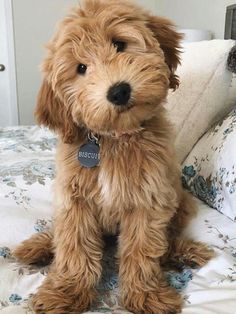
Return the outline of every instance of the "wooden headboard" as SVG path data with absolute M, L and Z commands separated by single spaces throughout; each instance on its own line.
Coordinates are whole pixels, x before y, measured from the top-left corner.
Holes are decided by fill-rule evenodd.
M 225 32 L 225 39 L 232 39 L 236 40 L 236 4 L 234 5 L 228 6 L 226 10 L 226 15 Z

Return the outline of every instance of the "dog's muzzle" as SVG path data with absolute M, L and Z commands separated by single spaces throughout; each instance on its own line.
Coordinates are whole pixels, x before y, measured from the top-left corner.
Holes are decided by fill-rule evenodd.
M 108 91 L 107 95 L 107 99 L 113 104 L 117 106 L 125 106 L 129 102 L 131 95 L 131 85 L 125 82 L 120 82 L 122 83 L 117 83 L 111 87 Z

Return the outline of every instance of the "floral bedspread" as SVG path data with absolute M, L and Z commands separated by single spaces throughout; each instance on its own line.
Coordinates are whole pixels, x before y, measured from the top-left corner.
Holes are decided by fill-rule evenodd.
M 51 222 L 51 204 L 52 198 L 51 187 L 53 182 L 55 171 L 54 157 L 56 144 L 56 137 L 47 130 L 35 127 L 0 128 L 0 261 L 0 313 L 19 314 L 32 313 L 29 304 L 29 300 L 46 275 L 48 269 L 21 265 L 16 262 L 11 255 L 11 251 L 18 243 L 27 238 L 32 234 L 50 228 Z M 217 255 L 209 264 L 200 270 L 186 269 L 181 273 L 170 272 L 166 274 L 168 282 L 182 293 L 185 302 L 183 314 L 236 314 L 236 223 L 199 201 L 199 212 L 197 217 L 185 232 L 198 240 L 205 241 L 215 248 Z M 118 289 L 117 270 L 114 256 L 115 248 L 111 246 L 106 252 L 103 262 L 104 266 L 104 272 L 98 288 L 100 296 L 88 313 L 106 313 L 123 314 L 128 313 L 119 305 L 118 298 L 119 294 Z

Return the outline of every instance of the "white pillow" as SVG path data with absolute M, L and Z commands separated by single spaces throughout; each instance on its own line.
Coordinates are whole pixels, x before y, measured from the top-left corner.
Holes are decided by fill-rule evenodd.
M 204 201 L 210 206 L 216 209 L 236 222 L 236 106 L 235 109 L 222 120 L 209 130 L 199 141 L 195 146 L 183 164 L 182 173 L 182 177 L 183 185 L 191 191 L 195 196 Z
M 227 70 L 227 59 L 231 48 L 235 45 L 235 41 L 231 40 L 211 40 L 185 44 L 183 48 L 184 52 L 182 56 L 182 65 L 178 68 L 177 73 L 180 78 L 180 87 L 176 91 L 169 94 L 166 106 L 169 112 L 170 120 L 174 123 L 176 130 L 176 145 L 177 153 L 180 163 L 184 160 L 198 139 L 217 121 L 232 109 L 232 101 L 227 103 L 227 100 L 232 78 L 232 73 Z M 234 96 L 234 105 L 236 102 L 236 93 Z

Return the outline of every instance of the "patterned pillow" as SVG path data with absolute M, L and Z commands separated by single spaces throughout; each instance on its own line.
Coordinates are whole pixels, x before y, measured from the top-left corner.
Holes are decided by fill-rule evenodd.
M 210 206 L 216 209 L 230 218 L 236 221 L 236 108 L 224 118 L 224 119 L 209 130 L 198 142 L 183 163 L 182 176 L 183 185 L 191 191 L 196 196 L 205 202 Z

